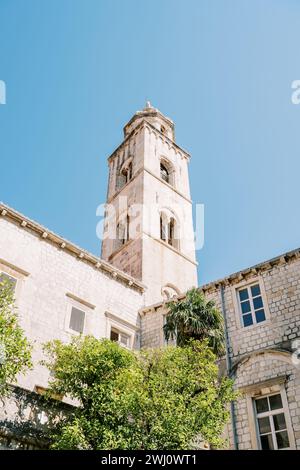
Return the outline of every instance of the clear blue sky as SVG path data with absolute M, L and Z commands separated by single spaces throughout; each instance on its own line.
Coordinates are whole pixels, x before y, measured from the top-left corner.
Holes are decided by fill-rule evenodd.
M 300 78 L 300 1 L 293 0 L 109 0 L 0 0 L 0 78 L 7 84 L 7 104 L 0 106 L 1 200 L 95 254 L 99 254 L 100 245 L 96 235 L 96 206 L 106 198 L 107 157 L 122 140 L 122 128 L 134 112 L 143 106 L 146 98 L 176 122 L 177 143 L 191 152 L 190 174 L 193 201 L 205 203 L 205 246 L 198 254 L 200 283 L 212 280 L 299 246 L 300 220 L 299 214 L 300 192 L 300 106 L 291 104 L 291 81 Z

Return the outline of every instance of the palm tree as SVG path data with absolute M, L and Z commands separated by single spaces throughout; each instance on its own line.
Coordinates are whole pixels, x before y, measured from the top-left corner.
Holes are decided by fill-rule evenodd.
M 171 301 L 167 303 L 168 311 L 166 318 L 166 322 L 164 326 L 164 334 L 167 341 L 170 339 L 176 339 L 177 346 L 183 346 L 191 339 L 195 339 L 200 341 L 207 340 L 209 345 L 217 356 L 221 356 L 225 353 L 224 342 L 224 325 L 222 315 L 215 305 L 214 301 L 206 300 L 204 294 L 195 287 L 188 291 L 183 299 Z

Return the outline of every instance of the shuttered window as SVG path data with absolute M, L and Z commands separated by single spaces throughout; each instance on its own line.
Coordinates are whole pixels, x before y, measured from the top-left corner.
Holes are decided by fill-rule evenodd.
M 75 307 L 72 307 L 72 311 L 71 312 L 69 328 L 79 333 L 83 333 L 85 316 L 85 312 Z

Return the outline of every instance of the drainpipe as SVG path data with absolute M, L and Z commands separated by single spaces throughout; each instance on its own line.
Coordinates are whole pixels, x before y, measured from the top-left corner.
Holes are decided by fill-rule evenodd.
M 230 378 L 232 368 L 232 363 L 230 353 L 229 351 L 230 347 L 227 319 L 225 303 L 224 291 L 224 287 L 221 283 L 220 287 L 221 303 L 222 313 L 224 320 L 225 343 L 226 355 L 226 363 L 227 373 Z M 236 425 L 235 416 L 235 408 L 234 401 L 230 401 L 230 410 L 231 420 L 233 439 L 234 449 L 238 451 L 238 442 Z

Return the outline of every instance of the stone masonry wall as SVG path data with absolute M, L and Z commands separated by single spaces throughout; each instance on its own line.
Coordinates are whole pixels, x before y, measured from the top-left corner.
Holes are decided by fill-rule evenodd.
M 300 449 L 300 364 L 292 362 L 292 354 L 295 349 L 293 341 L 300 339 L 300 266 L 299 249 L 275 259 L 233 275 L 225 279 L 202 287 L 207 298 L 214 300 L 218 308 L 222 310 L 221 284 L 224 290 L 224 306 L 226 314 L 230 356 L 232 364 L 231 376 L 235 377 L 235 388 L 241 391 L 241 396 L 235 404 L 235 414 L 237 441 L 239 449 L 252 449 L 258 447 L 253 421 L 253 412 L 249 400 L 253 395 L 253 388 L 257 394 L 261 390 L 277 393 L 279 385 L 275 381 L 281 382 L 280 389 L 286 395 L 291 434 L 293 438 L 292 447 Z M 237 290 L 250 284 L 258 282 L 261 288 L 266 316 L 266 321 L 247 327 L 242 326 L 241 315 L 237 298 Z M 163 318 L 167 311 L 165 304 L 158 304 L 141 310 L 141 346 L 145 348 L 162 346 L 164 341 L 162 332 Z M 232 447 L 233 438 L 231 429 L 228 431 Z M 275 382 L 271 387 L 270 381 Z
M 43 357 L 42 346 L 45 342 L 55 339 L 59 339 L 68 343 L 75 332 L 69 329 L 70 314 L 73 306 L 85 311 L 84 335 L 91 334 L 98 338 L 110 336 L 110 319 L 105 315 L 106 311 L 114 315 L 127 325 L 129 329 L 136 338 L 136 347 L 139 342 L 139 324 L 138 311 L 145 301 L 143 293 L 112 276 L 94 267 L 35 234 L 31 230 L 25 229 L 2 216 L 0 220 L 0 270 L 18 279 L 16 293 L 16 300 L 20 322 L 28 338 L 33 342 L 34 348 L 33 353 L 34 369 L 19 378 L 18 385 L 28 390 L 34 390 L 35 386 L 47 387 L 48 373 L 46 368 L 41 366 L 40 362 Z

